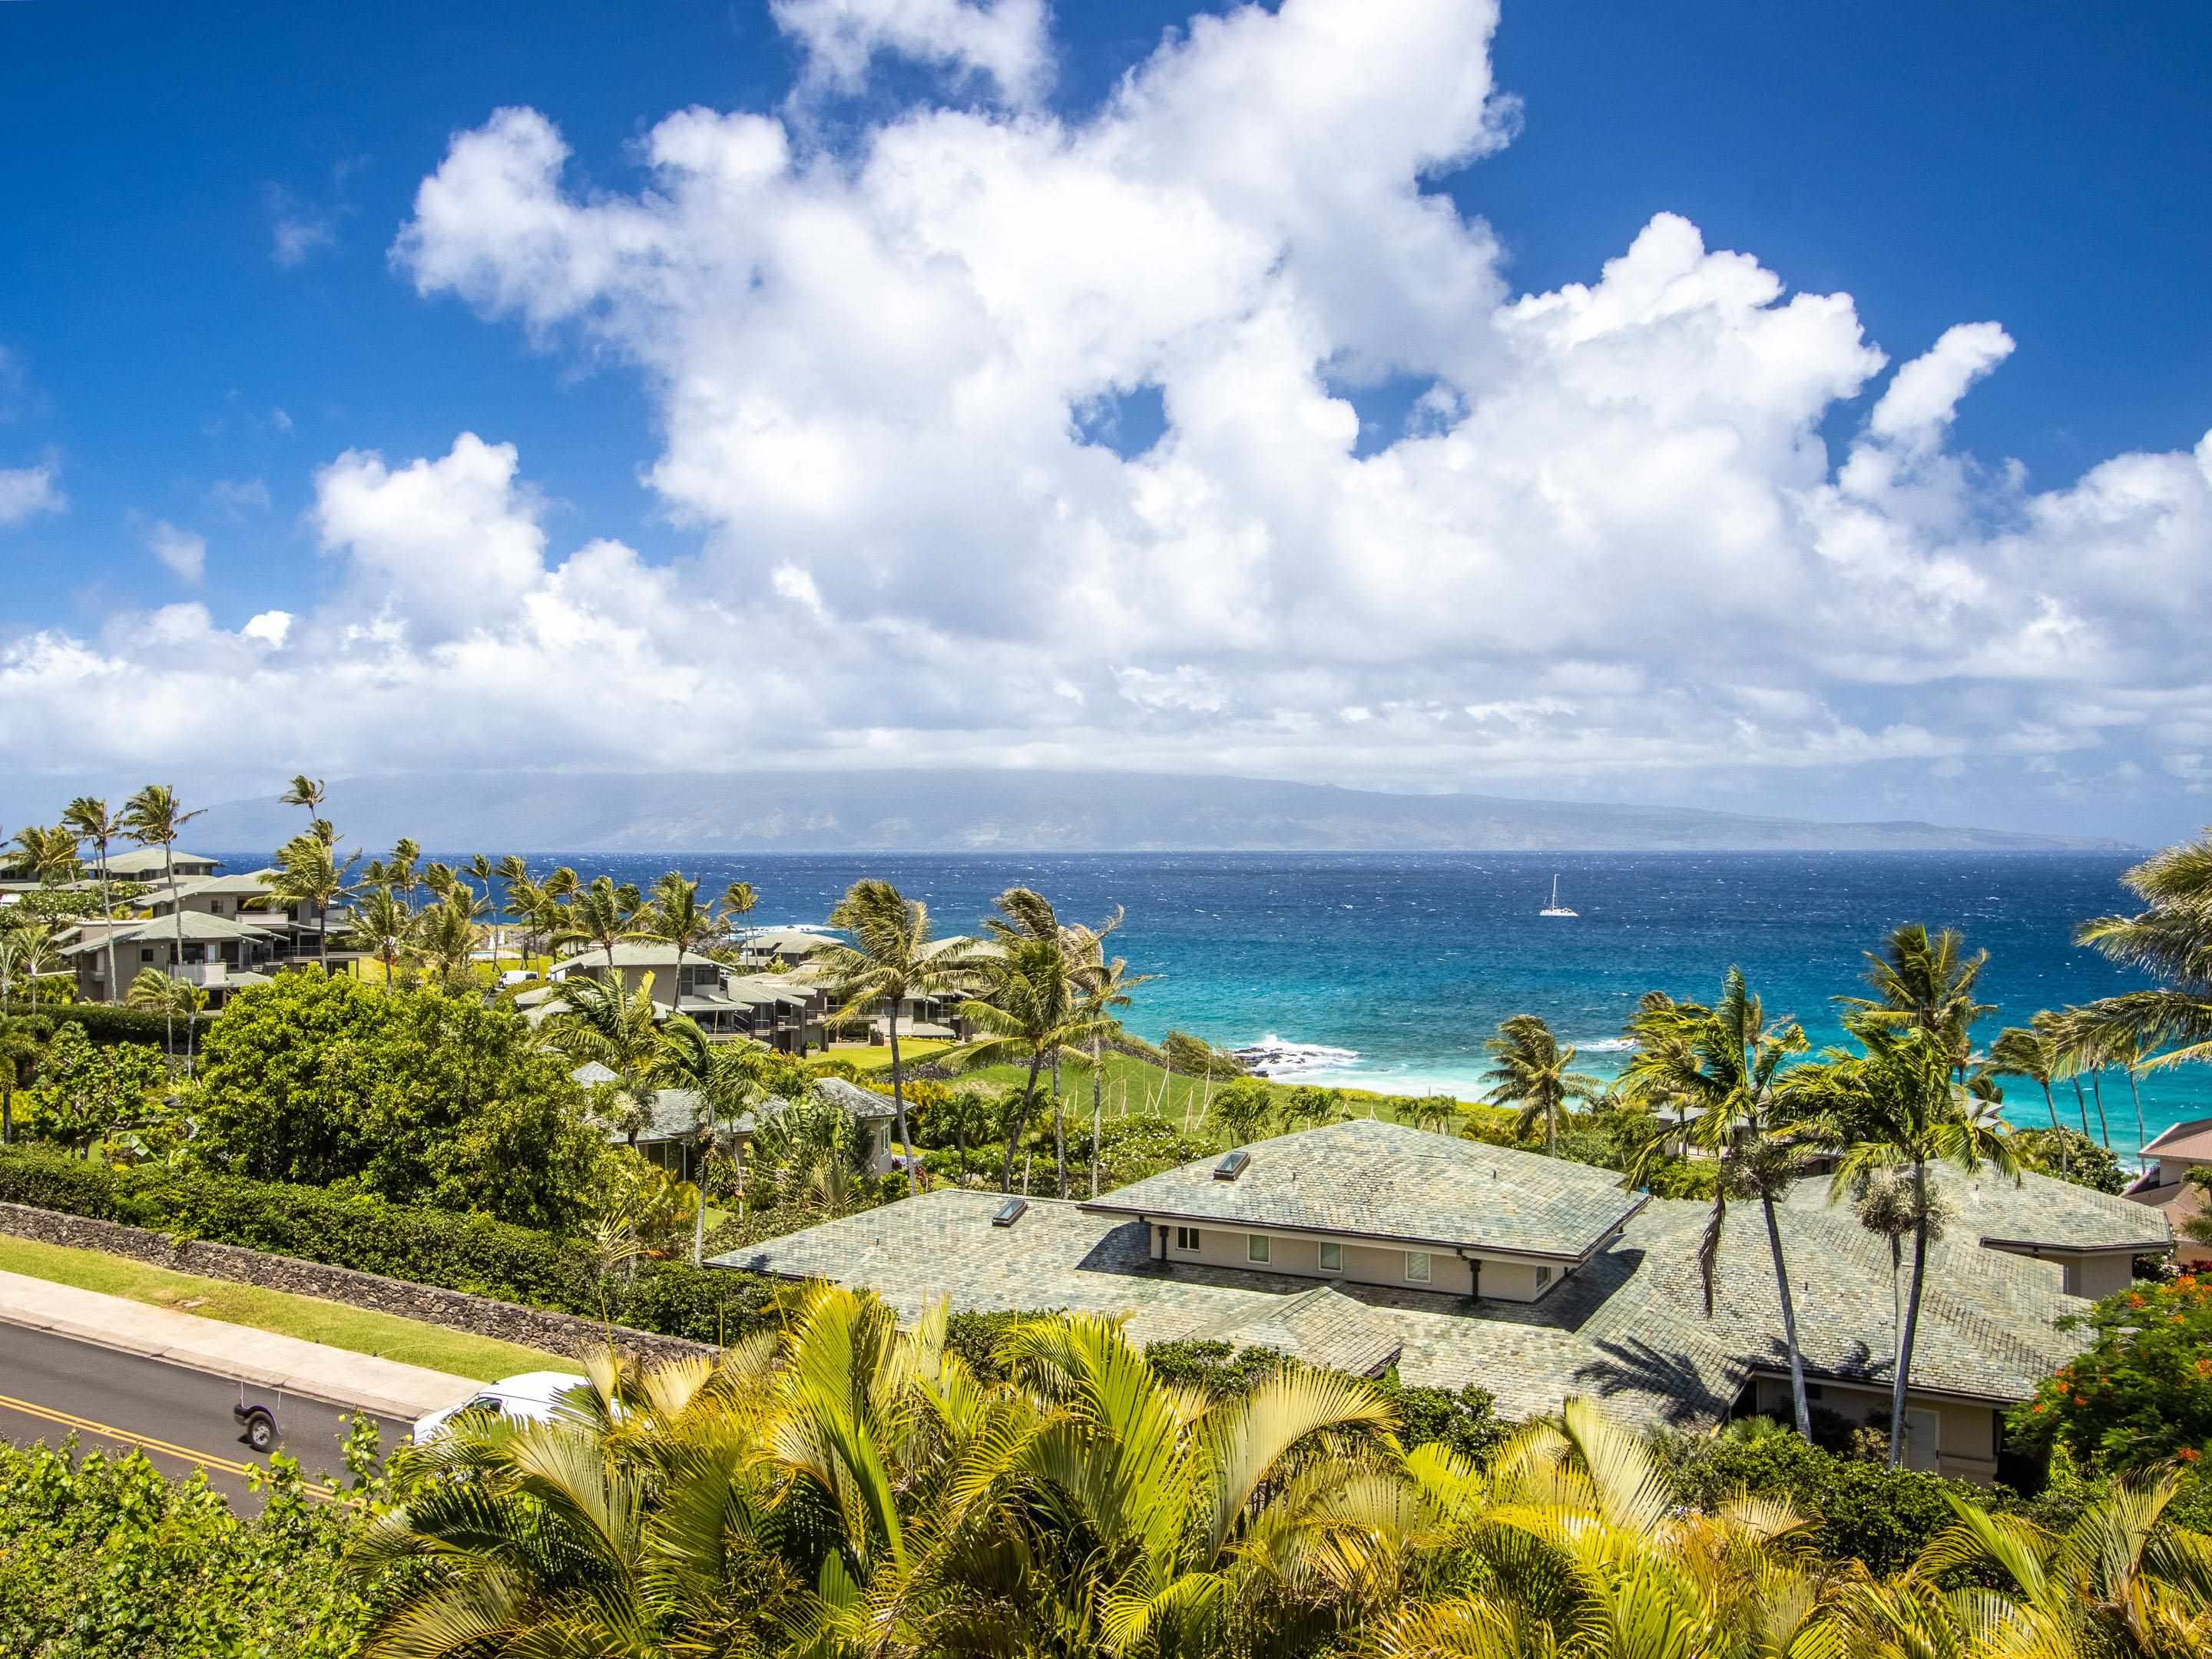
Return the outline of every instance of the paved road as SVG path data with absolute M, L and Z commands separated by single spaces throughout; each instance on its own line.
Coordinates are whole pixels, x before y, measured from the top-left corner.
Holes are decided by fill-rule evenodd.
M 238 1398 L 235 1382 L 166 1363 L 130 1356 L 52 1334 L 0 1322 L 0 1437 L 22 1444 L 39 1440 L 58 1444 L 74 1429 L 84 1448 L 140 1447 L 167 1474 L 184 1474 L 195 1466 L 206 1467 L 212 1484 L 234 1499 L 252 1503 L 246 1471 L 267 1461 L 245 1446 L 230 1413 Z M 288 1395 L 277 1407 L 282 1449 L 300 1461 L 307 1474 L 342 1472 L 343 1410 Z M 393 1445 L 409 1425 L 380 1418 L 384 1443 Z M 251 1399 L 274 1400 L 264 1391 L 249 1390 Z

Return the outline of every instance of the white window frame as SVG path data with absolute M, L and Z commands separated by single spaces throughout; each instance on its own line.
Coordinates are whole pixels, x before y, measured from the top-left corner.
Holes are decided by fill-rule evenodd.
M 1553 1269 L 1549 1265 L 1538 1265 L 1535 1273 L 1535 1283 L 1539 1290 L 1547 1286 L 1553 1281 Z
M 1196 1255 L 1201 1249 L 1201 1233 L 1199 1228 L 1178 1225 L 1174 1228 L 1174 1248 L 1179 1252 Z
M 1340 1273 L 1344 1270 L 1343 1247 L 1340 1242 L 1323 1241 L 1319 1243 L 1318 1264 L 1320 1271 L 1327 1273 Z M 1335 1259 L 1330 1259 L 1333 1251 Z
M 1433 1265 L 1431 1252 L 1408 1250 L 1404 1252 L 1403 1269 L 1405 1282 L 1410 1284 L 1428 1285 L 1432 1283 Z
M 1271 1239 L 1267 1234 L 1247 1234 L 1247 1261 L 1249 1265 L 1271 1265 Z

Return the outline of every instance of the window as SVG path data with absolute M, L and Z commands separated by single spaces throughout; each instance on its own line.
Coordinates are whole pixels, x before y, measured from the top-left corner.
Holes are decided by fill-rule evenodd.
M 1536 1269 L 1535 1284 L 1540 1289 L 1550 1285 L 1554 1272 L 1551 1267 L 1540 1265 Z
M 1429 1284 L 1431 1280 L 1431 1264 L 1430 1253 L 1419 1251 L 1406 1251 L 1404 1255 L 1404 1276 L 1406 1282 L 1415 1284 Z
M 1200 1250 L 1200 1231 L 1194 1227 L 1178 1226 L 1175 1229 L 1175 1247 L 1179 1252 L 1194 1253 Z
M 142 963 L 152 963 L 155 959 L 155 950 L 151 947 L 141 947 L 139 958 Z
M 1261 1264 L 1269 1263 L 1271 1260 L 1271 1240 L 1265 1235 L 1249 1235 L 1247 1242 L 1248 1261 Z
M 1322 1272 L 1340 1272 L 1343 1268 L 1343 1247 L 1340 1243 L 1323 1242 L 1319 1244 L 1319 1266 Z

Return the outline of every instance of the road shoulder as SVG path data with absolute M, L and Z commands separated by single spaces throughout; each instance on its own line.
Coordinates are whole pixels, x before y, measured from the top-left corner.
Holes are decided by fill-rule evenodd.
M 387 1417 L 413 1419 L 468 1398 L 479 1385 L 471 1379 L 254 1328 L 216 1321 L 13 1273 L 0 1272 L 0 1322 L 49 1333 L 113 1351 L 152 1358 L 242 1382 L 253 1388 L 275 1390 Z

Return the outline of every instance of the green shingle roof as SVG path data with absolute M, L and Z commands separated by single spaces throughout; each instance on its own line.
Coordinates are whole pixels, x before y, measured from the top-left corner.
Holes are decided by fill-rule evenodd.
M 1618 1174 L 1564 1160 L 1370 1119 L 1308 1129 L 1252 1144 L 1249 1164 L 1235 1180 L 1215 1179 L 1216 1157 L 1188 1164 L 1102 1197 L 1090 1206 L 1102 1213 L 1183 1218 L 1220 1224 L 1323 1233 L 1566 1259 L 1583 1257 L 1637 1212 L 1644 1199 L 1622 1190 Z

